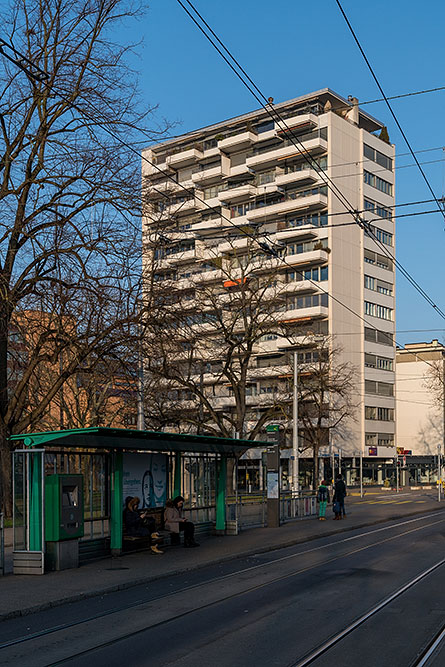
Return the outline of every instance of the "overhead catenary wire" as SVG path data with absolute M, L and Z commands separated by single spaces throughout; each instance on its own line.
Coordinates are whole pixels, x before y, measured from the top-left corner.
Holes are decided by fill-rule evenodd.
M 59 91 L 61 98 L 67 100 L 71 107 L 80 113 L 85 115 L 94 121 L 100 127 L 113 138 L 127 148 L 127 149 L 141 157 L 139 151 L 130 144 L 115 133 L 105 124 L 107 121 L 103 117 L 100 111 L 90 103 L 90 107 L 103 119 L 100 123 L 97 118 L 88 113 L 85 109 L 80 109 L 73 101 L 65 99 Z M 368 327 L 376 331 L 380 331 L 358 313 L 345 304 L 336 297 L 321 288 L 319 284 L 312 280 L 307 280 L 312 284 L 321 292 L 363 321 Z M 232 226 L 237 228 L 242 234 L 251 238 L 255 242 L 264 250 L 264 244 L 258 241 L 258 239 L 233 223 L 230 219 L 221 216 L 229 222 Z M 176 185 L 177 183 L 171 175 L 165 172 L 142 154 L 142 159 L 160 172 L 166 174 Z M 294 270 L 296 268 L 287 262 L 272 248 L 268 248 L 269 252 L 283 263 Z M 179 184 L 181 188 L 193 196 L 214 211 L 214 207 L 209 206 L 206 202 L 198 197 L 185 186 Z
M 198 11 L 190 0 L 184 0 L 218 43 L 216 44 L 192 13 L 187 8 L 181 0 L 176 0 L 198 28 L 218 52 L 231 69 L 275 122 L 279 120 L 289 134 L 292 144 L 297 148 L 295 140 L 304 148 L 302 143 L 287 124 L 285 120 L 269 101 L 229 50 L 223 43 Z M 320 172 L 320 177 L 346 209 L 361 228 L 379 244 L 379 240 L 369 228 L 369 224 L 362 220 L 343 193 L 325 172 Z M 399 269 L 411 284 L 440 316 L 445 320 L 445 313 L 438 307 L 427 293 L 402 265 L 392 255 L 388 255 L 397 264 Z M 316 162 L 309 154 L 303 152 L 303 158 L 313 167 Z M 432 195 L 442 213 L 442 210 L 432 189 L 430 187 Z M 416 162 L 417 161 L 408 142 L 408 147 Z M 385 248 L 384 253 L 388 254 Z
M 199 29 L 214 47 L 247 89 L 248 89 L 270 116 L 275 120 L 271 111 L 272 103 L 268 107 L 269 102 L 263 94 L 242 67 L 209 26 L 189 0 L 185 0 L 200 19 L 208 28 L 218 42 L 237 66 L 241 72 L 245 73 L 247 80 L 252 83 L 254 89 L 253 91 L 232 64 L 221 51 L 190 12 L 186 8 L 181 0 L 176 0 L 182 7 Z M 335 191 L 331 186 L 331 190 L 343 204 L 346 209 L 363 229 L 371 236 L 372 232 L 355 213 L 345 196 L 335 186 Z M 413 278 L 410 277 L 410 282 L 415 289 L 422 295 L 436 312 L 445 320 L 445 315 L 428 295 Z M 295 135 L 283 119 L 277 114 L 279 118 L 291 135 Z M 439 210 L 442 214 L 442 210 L 432 189 L 430 190 L 435 202 L 438 204 Z M 311 157 L 303 152 L 303 156 L 311 165 Z M 338 301 L 334 296 L 322 290 L 326 294 L 332 299 Z M 350 308 L 344 303 L 340 302 L 343 307 L 352 312 Z M 417 162 L 410 145 L 408 144 L 409 149 L 415 160 Z M 354 314 L 365 322 L 367 321 L 357 313 Z M 374 235 L 375 242 L 378 243 L 378 238 Z M 405 277 L 409 275 L 406 271 Z M 330 180 L 328 176 L 327 180 Z
M 427 186 L 437 205 L 438 209 L 441 213 L 445 222 L 445 210 L 442 202 L 442 205 L 436 196 L 432 187 L 414 152 L 408 139 L 387 97 L 361 44 L 339 0 L 335 0 L 359 50 L 383 98 L 409 150 Z

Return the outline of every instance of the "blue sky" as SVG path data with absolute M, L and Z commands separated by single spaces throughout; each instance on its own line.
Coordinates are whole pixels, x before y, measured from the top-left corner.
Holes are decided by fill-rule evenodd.
M 194 4 L 264 93 L 280 102 L 327 86 L 346 97 L 350 94 L 364 101 L 381 97 L 334 0 L 321 0 L 311 3 L 294 0 L 276 0 L 272 3 L 261 0 L 197 0 Z M 146 16 L 121 34 L 121 39 L 144 40 L 134 67 L 140 70 L 144 104 L 157 104 L 156 119 L 161 123 L 163 118 L 177 122 L 175 133 L 186 132 L 257 108 L 257 104 L 175 0 L 152 0 Z M 445 2 L 433 0 L 427 4 L 428 12 L 412 0 L 375 1 L 371 3 L 343 0 L 342 4 L 383 87 L 388 96 L 445 85 L 443 62 L 443 26 L 445 22 Z M 397 258 L 441 309 L 445 310 L 444 284 L 445 272 L 445 223 L 440 213 L 401 218 L 396 224 Z M 393 101 L 393 108 L 414 151 L 422 151 L 417 156 L 423 167 L 437 197 L 445 196 L 445 90 Z M 445 340 L 445 322 L 399 274 L 397 280 L 397 342 Z M 429 199 L 431 195 L 418 169 L 410 164 L 414 162 L 384 102 L 366 105 L 366 110 L 387 124 L 391 141 L 396 144 L 396 198 L 398 203 Z M 433 210 L 437 205 L 429 203 L 405 211 Z

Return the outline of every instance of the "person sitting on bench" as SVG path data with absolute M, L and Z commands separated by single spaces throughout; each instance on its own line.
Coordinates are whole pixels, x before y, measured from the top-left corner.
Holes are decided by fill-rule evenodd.
M 173 534 L 177 534 L 179 538 L 180 532 L 184 532 L 184 547 L 196 547 L 200 545 L 194 540 L 194 532 L 195 528 L 193 523 L 184 518 L 183 511 L 184 498 L 182 496 L 178 496 L 172 500 L 174 501 L 167 501 L 164 513 L 165 524 L 165 528 Z
M 150 517 L 147 511 L 139 512 L 138 509 L 140 501 L 139 497 L 126 497 L 126 505 L 123 514 L 123 520 L 126 534 L 130 537 L 149 537 L 151 543 L 151 538 L 156 535 L 155 532 L 156 526 L 153 517 Z M 164 553 L 158 548 L 156 544 L 151 544 L 151 552 L 158 554 Z

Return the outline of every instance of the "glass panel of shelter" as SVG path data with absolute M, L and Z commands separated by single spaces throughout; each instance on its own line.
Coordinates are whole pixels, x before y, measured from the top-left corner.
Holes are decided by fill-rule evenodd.
M 45 454 L 45 474 L 82 474 L 84 482 L 83 486 L 84 492 L 84 517 L 85 531 L 82 540 L 88 540 L 110 536 L 110 519 L 108 474 L 109 468 L 109 454 L 80 453 L 51 452 Z

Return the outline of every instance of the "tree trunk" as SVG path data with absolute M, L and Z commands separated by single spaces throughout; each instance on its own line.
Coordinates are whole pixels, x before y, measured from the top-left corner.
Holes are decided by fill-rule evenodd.
M 6 517 L 10 518 L 12 515 L 12 463 L 10 443 L 7 438 L 7 433 L 5 432 L 0 433 L 0 512 L 4 513 Z
M 313 474 L 312 487 L 314 492 L 316 492 L 318 488 L 319 465 L 318 449 L 314 449 L 313 462 Z

